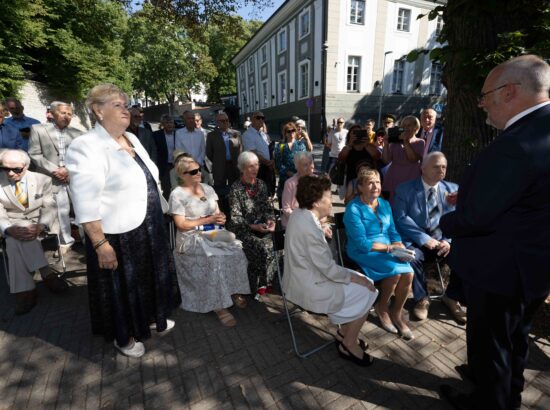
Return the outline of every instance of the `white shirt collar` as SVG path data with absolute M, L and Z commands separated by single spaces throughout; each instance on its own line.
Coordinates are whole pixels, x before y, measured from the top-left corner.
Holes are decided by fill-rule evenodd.
M 520 119 L 546 105 L 550 104 L 550 101 L 546 101 L 544 102 L 536 105 L 521 112 L 517 114 L 509 120 L 508 121 L 505 126 L 504 129 L 505 130 Z
M 428 185 L 424 180 L 425 179 L 421 178 L 424 189 L 425 195 L 426 193 L 426 199 L 430 188 L 434 188 L 437 194 L 439 186 L 439 182 L 438 182 L 433 186 Z

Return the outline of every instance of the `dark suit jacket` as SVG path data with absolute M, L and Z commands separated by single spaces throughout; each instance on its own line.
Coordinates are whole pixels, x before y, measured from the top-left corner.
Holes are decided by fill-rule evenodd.
M 157 161 L 157 165 L 159 169 L 159 174 L 163 175 L 169 172 L 170 168 L 168 160 L 168 149 L 164 130 L 163 129 L 153 132 L 153 138 L 156 146 L 158 159 Z
M 550 289 L 549 263 L 550 259 L 550 104 L 523 117 L 498 136 L 494 142 L 481 152 L 471 167 L 466 170 L 463 181 L 460 186 L 456 211 L 443 216 L 439 224 L 445 235 L 454 238 L 451 253 L 451 265 L 464 280 L 475 286 L 497 294 L 513 296 L 523 295 L 527 301 L 547 295 Z
M 242 150 L 241 138 L 240 133 L 234 130 L 228 130 L 230 145 L 230 151 L 232 163 L 229 169 L 227 168 L 226 149 L 222 134 L 222 132 L 218 129 L 207 134 L 206 147 L 206 157 L 211 161 L 214 185 L 231 185 L 240 175 L 237 166 L 237 159 Z
M 145 149 L 149 155 L 150 159 L 158 166 L 158 158 L 157 149 L 152 133 L 148 128 L 142 127 L 138 127 L 138 131 L 136 136 Z M 134 133 L 129 127 L 126 132 Z
M 433 135 L 428 148 L 428 153 L 432 152 L 437 151 L 441 152 L 442 150 L 444 131 L 443 127 L 436 125 L 434 129 Z M 423 129 L 421 128 L 419 132 L 417 134 L 417 138 L 422 138 L 423 140 Z

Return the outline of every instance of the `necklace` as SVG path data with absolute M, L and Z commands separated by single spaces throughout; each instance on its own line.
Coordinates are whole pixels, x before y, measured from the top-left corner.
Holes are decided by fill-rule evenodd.
M 257 194 L 259 189 L 259 185 L 256 183 L 249 184 L 243 181 L 242 181 L 245 191 L 250 198 L 254 198 Z

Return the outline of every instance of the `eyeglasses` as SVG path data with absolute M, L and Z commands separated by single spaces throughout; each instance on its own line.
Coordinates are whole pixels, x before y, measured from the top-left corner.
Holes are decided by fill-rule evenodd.
M 1 167 L 4 171 L 8 173 L 11 171 L 17 174 L 19 174 L 23 172 L 25 168 L 23 167 L 17 167 L 13 168 L 7 167 Z
M 486 92 L 483 92 L 477 97 L 478 103 L 481 103 L 487 95 L 497 91 L 509 85 L 521 85 L 521 83 L 507 83 L 493 89 Z
M 196 175 L 200 172 L 201 172 L 200 168 L 198 168 L 188 171 L 182 173 L 184 174 L 188 174 L 192 176 Z
M 336 123 L 340 124 L 344 124 L 344 122 L 343 121 L 339 121 Z
M 255 116 L 254 118 L 258 120 L 265 120 L 265 116 Z
M 286 134 L 296 133 L 298 131 L 295 129 L 289 129 L 285 131 L 285 135 Z

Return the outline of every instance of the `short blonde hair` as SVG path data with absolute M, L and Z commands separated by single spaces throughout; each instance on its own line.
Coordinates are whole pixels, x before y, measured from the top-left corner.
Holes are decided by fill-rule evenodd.
M 415 116 L 410 115 L 405 117 L 400 121 L 400 127 L 405 127 L 406 123 L 413 123 L 417 130 L 420 129 L 420 123 L 419 119 Z
M 174 166 L 176 173 L 179 178 L 183 178 L 184 173 L 194 164 L 199 165 L 192 156 L 182 155 L 178 157 Z
M 123 99 L 127 104 L 129 100 L 128 95 L 119 88 L 112 84 L 107 83 L 103 84 L 100 84 L 94 87 L 89 91 L 86 99 L 85 104 L 88 110 L 95 120 L 100 121 L 94 109 L 95 107 L 100 106 L 113 99 L 119 97 Z
M 363 183 L 371 180 L 377 177 L 380 181 L 380 175 L 378 171 L 374 169 L 363 169 L 361 170 L 360 170 L 357 176 L 357 186 L 363 185 Z

